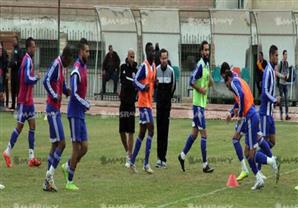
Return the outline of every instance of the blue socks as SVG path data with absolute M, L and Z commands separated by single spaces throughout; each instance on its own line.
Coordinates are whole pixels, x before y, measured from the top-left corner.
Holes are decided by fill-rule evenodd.
M 186 155 L 189 151 L 191 147 L 195 140 L 192 135 L 188 135 L 190 136 L 188 137 L 184 147 L 183 149 L 183 153 Z
M 59 163 L 62 153 L 57 147 L 53 155 L 53 159 L 52 166 L 56 169 Z
M 233 138 L 233 142 L 234 148 L 238 157 L 239 161 L 241 162 L 243 159 L 243 152 L 242 147 L 238 139 Z
M 19 135 L 19 131 L 18 133 L 17 129 L 14 129 L 11 135 L 10 141 L 10 145 L 11 149 L 13 148 L 16 142 Z
M 259 164 L 267 164 L 267 156 L 263 153 L 261 151 L 257 151 L 259 152 L 256 152 L 255 157 L 255 161 Z
M 145 157 L 144 166 L 146 166 L 149 162 L 150 151 L 151 149 L 152 137 L 148 136 L 146 142 L 146 146 Z
M 146 142 L 145 157 L 144 162 L 144 166 L 145 166 L 149 163 L 149 159 L 151 148 L 152 141 L 152 137 L 148 136 L 147 137 Z M 135 164 L 135 161 L 141 147 L 142 141 L 139 137 L 136 140 L 134 149 L 133 153 L 131 157 L 131 164 Z
M 272 157 L 272 152 L 269 144 L 263 137 L 258 143 L 259 147 L 263 150 L 262 151 L 266 156 L 271 157 Z
M 202 159 L 204 163 L 207 162 L 207 153 L 206 149 L 207 139 L 204 137 L 202 137 L 201 140 L 201 147 Z
M 267 164 L 267 156 L 261 151 L 257 151 L 255 155 L 254 154 L 254 159 L 248 159 L 248 162 L 254 175 L 256 175 L 259 169 L 258 169 L 256 164 L 257 162 L 259 167 L 262 164 Z
M 47 170 L 49 170 L 53 162 L 53 155 L 49 154 L 48 157 L 48 166 Z
M 138 154 L 141 147 L 142 141 L 139 137 L 136 139 L 134 150 L 131 158 L 131 163 L 134 164 L 135 164 L 135 160 Z
M 35 130 L 34 129 L 30 129 L 28 133 L 29 148 L 30 149 L 34 150 L 34 149 L 35 137 L 34 139 L 35 135 Z
M 74 174 L 74 170 L 72 169 L 70 165 L 70 161 L 68 161 L 68 181 L 72 181 L 73 179 Z
M 248 159 L 247 157 L 247 160 L 251 169 L 255 176 L 257 174 L 258 170 L 254 159 Z

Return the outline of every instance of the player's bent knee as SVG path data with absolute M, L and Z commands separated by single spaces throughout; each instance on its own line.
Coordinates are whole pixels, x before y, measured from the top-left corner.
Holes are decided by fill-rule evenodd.
M 240 140 L 241 136 L 242 135 L 238 132 L 235 132 L 234 137 L 233 135 L 233 139 L 235 139 Z
M 22 131 L 24 124 L 20 123 L 18 123 L 16 129 L 18 131 L 19 135 Z
M 154 131 L 149 131 L 148 134 L 151 138 L 154 136 Z
M 245 157 L 248 158 L 249 156 L 249 151 L 248 146 L 245 146 L 244 153 Z
M 66 144 L 64 140 L 63 140 L 58 143 L 58 147 L 62 152 L 65 148 Z
M 138 136 L 140 140 L 143 140 L 145 136 L 145 133 L 140 133 L 139 136 Z
M 207 139 L 207 133 L 203 130 L 204 131 L 200 131 L 201 137 L 205 137 L 203 138 Z
M 81 150 L 84 154 L 88 151 L 88 144 L 86 143 L 82 143 Z

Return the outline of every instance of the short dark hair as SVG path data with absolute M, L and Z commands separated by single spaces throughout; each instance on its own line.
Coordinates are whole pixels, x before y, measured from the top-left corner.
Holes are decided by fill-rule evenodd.
M 108 47 L 109 51 L 113 46 L 111 45 L 109 45 Z
M 225 75 L 225 72 L 231 69 L 230 68 L 230 67 L 228 63 L 227 62 L 223 62 L 221 66 L 220 73 L 221 75 Z
M 263 56 L 263 52 L 261 51 L 258 53 L 262 56 Z
M 269 56 L 273 55 L 278 49 L 277 46 L 273 45 L 271 45 L 269 51 Z
M 63 57 L 72 58 L 73 56 L 72 50 L 73 51 L 71 47 L 68 45 L 63 49 L 62 55 Z
M 27 49 L 31 46 L 32 42 L 36 41 L 31 37 L 30 37 L 26 39 L 25 44 L 26 49 Z
M 231 70 L 226 70 L 228 71 L 225 71 L 224 77 L 224 81 L 227 82 L 229 77 L 232 78 L 233 76 L 233 74 Z
M 159 43 L 157 42 L 155 45 L 155 51 L 160 51 Z
M 147 42 L 145 46 L 145 51 L 147 56 L 150 46 L 151 47 L 153 47 L 153 44 L 151 42 Z
M 287 50 L 283 50 L 283 56 L 286 52 L 287 54 Z
M 168 51 L 166 49 L 162 48 L 159 52 L 159 56 L 160 58 L 162 53 L 167 53 L 168 56 Z
M 85 45 L 89 45 L 87 39 L 85 38 L 81 38 L 78 45 L 78 49 L 84 49 L 85 47 Z
M 205 40 L 201 42 L 200 48 L 200 52 L 204 49 L 204 45 L 207 45 L 205 44 L 209 45 L 209 43 Z

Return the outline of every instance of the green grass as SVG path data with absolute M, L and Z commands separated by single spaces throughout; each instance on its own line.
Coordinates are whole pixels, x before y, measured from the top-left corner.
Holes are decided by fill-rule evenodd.
M 168 207 L 274 207 L 279 205 L 298 207 L 298 193 L 294 191 L 294 186 L 298 184 L 298 152 L 297 123 L 277 122 L 277 144 L 273 152 L 286 160 L 282 165 L 280 183 L 275 186 L 270 167 L 263 167 L 263 173 L 269 177 L 263 190 L 254 192 L 250 190 L 255 180 L 252 174 L 236 189 L 225 188 L 226 181 L 230 173 L 239 174 L 240 166 L 233 149 L 231 139 L 234 127 L 233 123 L 227 124 L 223 121 L 208 121 L 208 154 L 212 165 L 216 168 L 214 173 L 209 175 L 202 173 L 200 161 L 200 146 L 199 141 L 195 142 L 188 156 L 185 173 L 180 171 L 177 161 L 177 156 L 183 147 L 187 136 L 191 129 L 191 121 L 187 119 L 177 119 L 171 120 L 168 154 L 168 169 L 159 170 L 154 167 L 155 175 L 146 175 L 141 169 L 142 165 L 140 159 L 137 163 L 139 174 L 133 175 L 125 168 L 121 159 L 125 156 L 118 132 L 118 118 L 87 116 L 87 123 L 89 138 L 89 151 L 78 166 L 74 180 L 80 188 L 80 192 L 69 192 L 64 189 L 65 182 L 60 168 L 56 171 L 55 182 L 59 189 L 59 193 L 49 193 L 41 191 L 45 174 L 47 154 L 50 146 L 48 139 L 48 125 L 41 115 L 37 120 L 36 141 L 36 155 L 44 161 L 40 168 L 27 168 L 26 161 L 28 154 L 27 125 L 23 131 L 13 151 L 13 159 L 19 158 L 19 162 L 10 169 L 5 168 L 3 159 L 0 160 L 0 180 L 7 188 L 0 192 L 0 207 L 7 207 L 122 207 L 157 207 L 168 203 Z M 11 133 L 15 125 L 15 120 L 10 113 L 0 113 L 0 152 L 5 148 Z M 156 136 L 154 138 L 151 154 L 151 165 L 154 166 L 156 159 Z M 71 140 L 67 139 L 67 145 L 61 162 L 66 161 L 71 151 Z M 65 133 L 69 139 L 69 126 L 63 114 Z M 138 158 L 144 159 L 144 143 Z

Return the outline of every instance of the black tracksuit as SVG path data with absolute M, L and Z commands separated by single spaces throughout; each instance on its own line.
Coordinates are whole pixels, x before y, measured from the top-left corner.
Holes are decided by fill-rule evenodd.
M 176 84 L 175 83 L 175 78 L 174 71 L 170 65 L 166 65 L 168 67 L 162 68 L 160 64 L 157 68 L 157 78 L 158 82 L 157 87 L 157 104 L 156 102 L 157 110 L 157 117 L 156 115 L 157 121 L 157 156 L 160 161 L 166 162 L 166 158 L 168 142 L 169 122 L 171 107 L 171 99 L 174 93 Z
M 132 80 L 137 71 L 137 64 L 135 61 L 132 66 L 128 63 L 126 58 L 126 63 L 121 65 L 120 72 L 120 81 L 121 85 L 120 98 L 119 119 L 119 132 L 134 133 L 135 131 L 135 108 L 136 96 L 137 92 L 133 84 Z
M 13 55 L 10 63 L 11 73 L 11 90 L 12 108 L 15 109 L 16 99 L 16 98 L 18 95 L 19 86 L 18 77 L 18 71 L 20 67 L 22 58 L 22 55 L 21 50 L 18 45 L 14 47 L 13 51 Z

